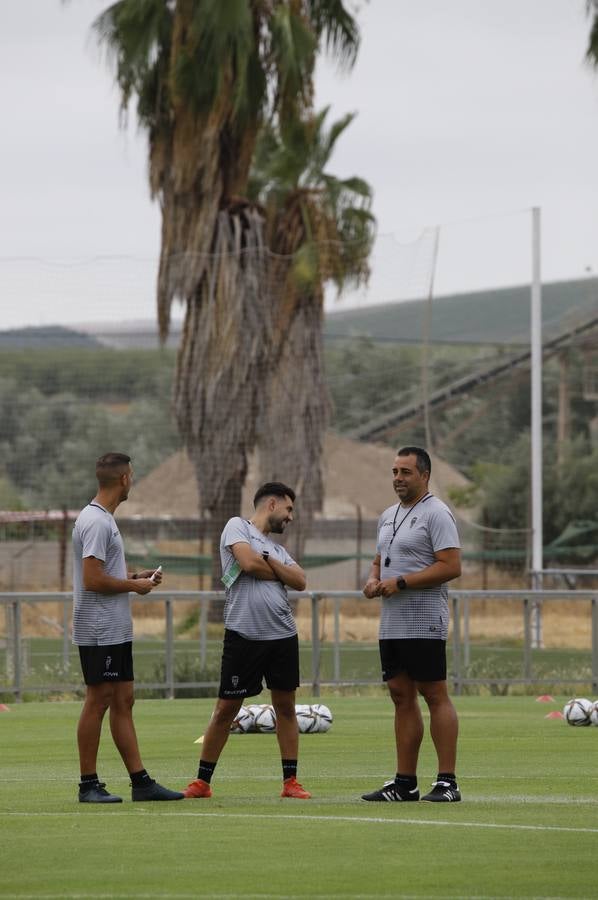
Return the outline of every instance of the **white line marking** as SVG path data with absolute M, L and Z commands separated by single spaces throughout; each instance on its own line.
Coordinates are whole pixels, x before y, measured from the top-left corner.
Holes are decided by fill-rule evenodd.
M 159 812 L 161 816 L 184 818 L 188 817 L 233 819 L 290 820 L 295 822 L 314 821 L 392 825 L 396 827 L 403 825 L 416 825 L 448 827 L 480 828 L 500 830 L 598 834 L 598 828 L 584 827 L 522 824 L 477 822 L 450 820 L 402 818 L 398 819 L 358 816 L 331 816 L 304 814 L 291 815 L 274 813 L 270 814 L 198 812 L 184 812 L 179 813 L 171 812 Z M 79 817 L 86 814 L 81 811 L 73 812 L 24 812 L 6 811 L 1 814 L 5 817 L 65 817 L 74 816 Z M 148 810 L 144 809 L 127 811 L 118 809 L 119 817 L 148 814 Z

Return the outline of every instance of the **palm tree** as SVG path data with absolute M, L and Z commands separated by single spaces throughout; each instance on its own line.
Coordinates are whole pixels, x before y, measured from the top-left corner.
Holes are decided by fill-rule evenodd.
M 279 313 L 270 304 L 263 212 L 244 200 L 258 133 L 265 120 L 287 124 L 311 109 L 316 55 L 322 44 L 345 65 L 352 65 L 358 48 L 358 26 L 340 0 L 116 0 L 94 23 L 95 32 L 114 62 L 123 113 L 136 98 L 138 120 L 149 136 L 149 186 L 162 211 L 162 238 L 157 290 L 158 317 L 161 339 L 167 337 L 173 301 L 184 302 L 186 314 L 176 373 L 174 402 L 179 428 L 195 466 L 202 506 L 210 514 L 214 540 L 226 519 L 240 510 L 240 494 L 255 433 L 256 390 L 276 332 L 274 323 Z
M 305 540 L 314 512 L 321 509 L 323 494 L 322 455 L 329 405 L 324 379 L 322 335 L 323 302 L 326 282 L 333 282 L 339 292 L 350 282 L 358 284 L 368 277 L 368 260 L 374 234 L 374 219 L 371 212 L 372 193 L 369 185 L 360 178 L 338 179 L 326 169 L 338 139 L 354 118 L 354 114 L 347 115 L 325 130 L 328 107 L 318 114 L 294 120 L 285 127 L 265 126 L 259 135 L 249 188 L 250 197 L 264 206 L 267 243 L 273 253 L 271 293 L 281 295 L 275 306 L 275 346 L 281 347 L 278 357 L 270 355 L 271 375 L 263 384 L 256 434 L 262 480 L 273 478 L 295 485 L 300 496 L 299 515 L 293 530 L 293 554 L 301 558 Z

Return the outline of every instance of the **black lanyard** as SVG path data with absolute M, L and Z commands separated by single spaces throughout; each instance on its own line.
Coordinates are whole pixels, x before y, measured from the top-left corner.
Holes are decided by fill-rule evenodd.
M 393 534 L 387 549 L 387 554 L 384 563 L 384 567 L 389 567 L 391 562 L 390 557 L 390 550 L 395 537 L 403 523 L 419 503 L 424 501 L 433 495 L 428 492 L 423 496 L 410 508 L 402 519 L 398 526 L 395 527 L 397 515 L 400 508 L 400 502 L 398 505 L 393 520 Z

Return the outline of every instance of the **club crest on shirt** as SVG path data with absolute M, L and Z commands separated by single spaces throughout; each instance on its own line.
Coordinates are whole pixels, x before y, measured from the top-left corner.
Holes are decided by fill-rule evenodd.
M 413 528 L 414 524 L 417 522 L 418 518 L 419 517 L 415 516 L 411 519 L 409 528 Z

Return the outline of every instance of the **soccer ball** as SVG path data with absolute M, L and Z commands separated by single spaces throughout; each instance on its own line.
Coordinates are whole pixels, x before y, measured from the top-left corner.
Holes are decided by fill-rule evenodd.
M 316 730 L 320 732 L 325 732 L 330 729 L 333 719 L 332 714 L 329 708 L 323 704 L 314 704 L 311 708 L 317 719 L 317 726 Z
M 231 725 L 230 732 L 236 734 L 246 733 L 254 730 L 254 716 L 248 707 L 241 706 L 236 716 Z
M 312 733 L 318 731 L 318 719 L 317 715 L 309 705 L 296 706 L 296 715 L 300 734 L 301 733 Z
M 563 712 L 564 717 L 569 725 L 576 726 L 585 726 L 590 725 L 590 718 L 593 704 L 587 698 L 575 698 L 568 701 L 565 705 Z
M 276 715 L 272 705 L 264 705 L 259 707 L 254 716 L 255 729 L 261 733 L 270 733 L 276 731 Z
M 598 701 L 594 701 L 591 705 L 590 716 L 591 725 L 598 726 Z

